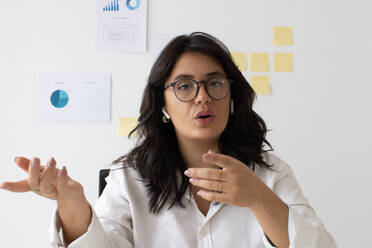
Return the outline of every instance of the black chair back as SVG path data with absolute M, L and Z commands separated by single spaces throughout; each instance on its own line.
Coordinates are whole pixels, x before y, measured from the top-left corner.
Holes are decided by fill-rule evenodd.
M 105 178 L 109 175 L 110 169 L 101 169 L 99 172 L 99 191 L 98 193 L 99 197 L 100 197 L 106 185 L 106 183 Z

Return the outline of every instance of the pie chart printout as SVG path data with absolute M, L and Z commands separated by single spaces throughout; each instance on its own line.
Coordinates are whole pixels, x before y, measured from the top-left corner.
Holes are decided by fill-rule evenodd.
M 61 108 L 65 107 L 68 103 L 69 99 L 69 97 L 66 91 L 62 90 L 57 90 L 53 92 L 50 98 L 52 105 L 57 108 Z
M 127 0 L 126 3 L 126 5 L 128 9 L 133 11 L 134 10 L 138 9 L 140 6 L 140 0 Z

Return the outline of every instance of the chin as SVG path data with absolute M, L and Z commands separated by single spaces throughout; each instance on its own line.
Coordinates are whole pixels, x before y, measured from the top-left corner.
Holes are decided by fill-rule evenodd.
M 200 130 L 196 132 L 191 132 L 186 136 L 188 136 L 193 139 L 198 140 L 218 140 L 222 132 L 214 130 Z

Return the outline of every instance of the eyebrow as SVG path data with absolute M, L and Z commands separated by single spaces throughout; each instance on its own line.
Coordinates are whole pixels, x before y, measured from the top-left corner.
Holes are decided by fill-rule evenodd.
M 180 74 L 173 80 L 175 81 L 181 79 L 193 79 L 194 77 L 193 75 L 187 74 Z M 206 75 L 208 77 L 216 76 L 220 76 L 224 77 L 226 76 L 222 73 L 218 71 L 213 71 L 215 72 L 211 72 Z

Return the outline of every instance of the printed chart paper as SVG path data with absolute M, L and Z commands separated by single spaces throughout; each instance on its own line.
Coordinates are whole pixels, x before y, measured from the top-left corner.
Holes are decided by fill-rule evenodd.
M 111 76 L 107 73 L 40 73 L 39 77 L 38 102 L 38 122 L 46 124 L 51 123 L 110 123 L 111 85 Z
M 96 51 L 101 52 L 118 52 L 135 53 L 146 52 L 147 34 L 147 0 L 97 0 L 97 19 L 96 42 Z

